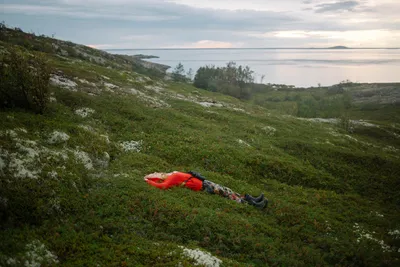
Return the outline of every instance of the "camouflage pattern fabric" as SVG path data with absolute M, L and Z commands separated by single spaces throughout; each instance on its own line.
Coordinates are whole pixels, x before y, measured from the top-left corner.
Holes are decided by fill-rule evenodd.
M 240 194 L 236 193 L 229 188 L 228 188 L 212 182 L 208 180 L 204 180 L 206 181 L 203 181 L 203 190 L 211 194 L 216 194 L 235 201 L 239 203 L 245 203 L 245 202 Z

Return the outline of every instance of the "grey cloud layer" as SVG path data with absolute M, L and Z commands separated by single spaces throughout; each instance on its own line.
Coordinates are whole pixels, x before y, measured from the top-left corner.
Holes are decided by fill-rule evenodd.
M 81 43 L 92 44 L 118 44 L 122 46 L 149 47 L 154 44 L 159 47 L 194 42 L 201 40 L 210 40 L 237 43 L 243 43 L 247 46 L 278 45 L 299 45 L 302 40 L 281 40 L 272 38 L 261 40 L 247 33 L 262 33 L 280 31 L 336 31 L 378 29 L 398 29 L 400 24 L 392 19 L 379 19 L 375 22 L 371 22 L 352 24 L 348 20 L 367 11 L 363 5 L 366 0 L 328 2 L 324 0 L 303 1 L 304 7 L 313 8 L 309 11 L 293 10 L 282 12 L 247 10 L 232 11 L 198 8 L 161 0 L 80 0 L 4 0 L 0 7 L 3 12 L 5 21 L 19 26 L 26 30 L 30 30 L 33 25 L 37 25 L 41 32 L 51 33 L 56 32 L 62 37 Z M 388 14 L 394 17 L 393 7 L 389 8 L 385 7 L 368 11 L 376 18 Z M 283 1 L 287 4 L 298 2 L 297 0 L 273 0 L 279 3 Z M 341 11 L 353 10 L 350 15 Z M 269 5 L 274 5 L 273 1 L 268 1 Z M 324 16 L 331 13 L 335 16 Z
M 361 4 L 357 1 L 340 1 L 340 2 L 320 4 L 316 6 L 316 12 L 319 13 L 337 11 L 350 11 L 355 10 L 353 9 Z

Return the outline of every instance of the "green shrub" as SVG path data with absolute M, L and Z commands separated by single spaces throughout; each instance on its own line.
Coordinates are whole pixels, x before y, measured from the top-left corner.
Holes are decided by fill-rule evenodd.
M 226 67 L 207 66 L 199 68 L 197 72 L 193 81 L 193 85 L 198 88 L 201 88 L 210 91 L 215 92 L 219 92 L 223 94 L 229 95 L 239 99 L 249 99 L 251 95 L 252 91 L 252 86 L 254 83 L 253 71 L 247 66 L 236 66 L 236 63 L 232 62 L 228 62 Z
M 44 57 L 39 55 L 27 55 L 16 49 L 11 49 L 10 53 L 4 54 L 1 59 L 0 66 L 0 74 L 2 78 L 0 81 L 0 108 L 12 108 L 17 107 L 32 110 L 38 113 L 43 113 L 49 101 L 49 89 L 50 69 L 46 63 Z
M 340 118 L 339 124 L 340 128 L 341 128 L 347 132 L 352 133 L 354 129 L 354 126 L 352 122 L 347 113 L 343 113 Z

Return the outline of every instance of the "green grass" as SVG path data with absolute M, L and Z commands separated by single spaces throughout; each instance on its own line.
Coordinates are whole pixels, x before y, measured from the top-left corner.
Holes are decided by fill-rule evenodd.
M 39 115 L 19 110 L 0 111 L 0 149 L 24 156 L 20 146 L 30 147 L 21 140 L 36 140 L 35 150 L 41 148 L 40 160 L 35 158 L 30 169 L 40 169 L 37 179 L 15 178 L 12 169 L 4 169 L 0 173 L 0 219 L 0 266 L 7 266 L 11 257 L 20 263 L 28 258 L 26 245 L 37 239 L 56 256 L 61 266 L 192 266 L 196 261 L 184 256 L 179 246 L 207 251 L 222 260 L 225 266 L 398 266 L 400 239 L 388 232 L 400 229 L 399 179 L 400 161 L 397 153 L 384 148 L 390 147 L 399 148 L 398 129 L 393 127 L 391 121 L 379 121 L 380 128 L 357 126 L 351 134 L 332 124 L 309 122 L 286 116 L 275 109 L 267 109 L 226 96 L 197 89 L 188 84 L 168 83 L 163 94 L 150 93 L 170 104 L 169 108 L 153 108 L 135 95 L 124 93 L 125 89 L 135 88 L 143 91 L 146 84 L 127 81 L 139 77 L 136 73 L 120 74 L 121 70 L 111 69 L 90 63 L 75 64 L 50 55 L 52 66 L 63 71 L 68 78 L 76 77 L 100 84 L 102 74 L 109 77 L 109 82 L 122 87 L 117 93 L 103 92 L 96 96 L 51 87 L 57 102 L 51 103 L 45 114 Z M 152 171 L 197 170 L 211 180 L 229 187 L 238 192 L 256 195 L 264 192 L 269 200 L 269 208 L 263 211 L 216 196 L 181 188 L 162 191 L 147 185 L 142 177 Z M 205 108 L 195 103 L 174 98 L 175 93 L 226 103 L 228 107 Z M 74 155 L 75 151 L 83 151 L 90 155 L 94 169 L 88 171 Z M 71 136 L 67 141 L 49 145 L 47 139 L 55 129 Z M 119 143 L 133 140 L 142 142 L 140 152 L 124 152 Z M 76 115 L 75 110 L 83 107 L 93 108 L 96 112 L 84 119 Z M 49 156 L 48 150 L 68 153 L 68 159 L 62 159 L 58 156 Z M 106 151 L 111 156 L 107 166 L 103 166 L 99 161 Z M 384 251 L 378 240 L 393 248 L 392 252 Z M 48 178 L 51 171 L 58 171 L 57 179 Z M 16 130 L 17 137 L 6 134 L 6 130 Z M 265 131 L 265 126 L 274 127 L 275 132 Z M 82 125 L 91 126 L 91 131 L 83 130 Z M 247 113 L 235 110 L 230 107 L 243 108 Z M 356 119 L 365 119 L 360 111 Z M 108 135 L 109 143 L 100 135 Z M 22 132 L 17 128 L 26 128 L 26 133 Z M 356 223 L 362 229 L 357 232 Z M 365 237 L 368 232 L 373 239 Z

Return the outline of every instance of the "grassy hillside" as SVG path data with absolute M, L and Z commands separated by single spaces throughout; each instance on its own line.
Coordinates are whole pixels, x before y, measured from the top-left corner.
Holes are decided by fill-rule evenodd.
M 28 45 L 37 42 L 52 48 L 55 41 L 60 48 L 69 43 L 8 30 L 7 37 L 2 36 L 0 47 L 3 55 L 23 40 L 28 40 L 23 53 L 42 54 L 53 69 L 51 80 L 51 102 L 43 116 L 21 109 L 7 109 L 0 112 L 0 266 L 50 266 L 58 264 L 62 266 L 191 266 L 197 264 L 214 266 L 398 266 L 400 254 L 400 125 L 397 119 L 399 110 L 392 107 L 393 120 L 387 117 L 381 105 L 376 111 L 387 119 L 363 121 L 363 111 L 352 110 L 352 128 L 350 132 L 334 120 L 306 119 L 261 103 L 243 102 L 230 97 L 197 89 L 188 84 L 165 82 L 149 71 L 145 77 L 143 68 L 93 49 L 84 48 L 87 56 L 80 59 L 68 54 L 61 55 L 56 51 L 38 51 Z M 163 191 L 147 186 L 142 177 L 152 171 L 197 170 L 211 180 L 243 193 L 247 192 L 255 195 L 264 192 L 270 201 L 268 209 L 262 211 L 216 196 L 181 188 Z M 89 59 L 94 55 L 107 60 L 108 64 Z
M 254 85 L 253 91 L 252 102 L 265 108 L 272 109 L 284 114 L 311 118 L 316 117 L 331 118 L 345 116 L 356 120 L 361 119 L 400 123 L 400 83 L 390 83 L 386 84 L 382 83 L 369 84 L 361 83 L 355 83 L 348 81 L 344 81 L 339 84 L 329 87 L 299 88 L 294 88 L 283 85 Z

